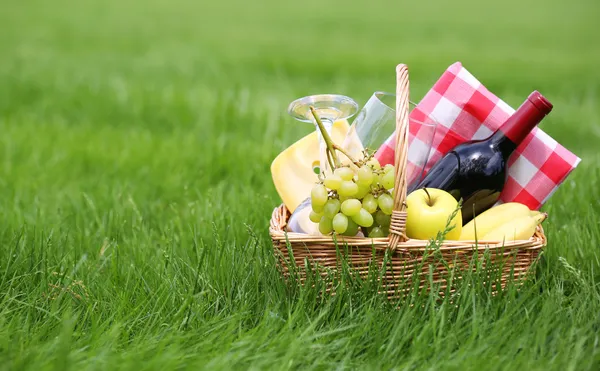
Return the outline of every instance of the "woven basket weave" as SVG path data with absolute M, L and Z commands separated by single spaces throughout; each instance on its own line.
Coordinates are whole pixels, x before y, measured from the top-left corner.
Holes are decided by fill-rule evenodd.
M 289 278 L 291 258 L 293 261 L 302 282 L 305 278 L 306 263 L 324 268 L 322 276 L 340 269 L 340 259 L 345 259 L 351 268 L 362 275 L 367 275 L 374 262 L 379 270 L 385 263 L 384 291 L 389 298 L 397 298 L 399 294 L 398 286 L 408 278 L 420 280 L 419 287 L 423 287 L 432 281 L 440 283 L 440 290 L 448 289 L 448 282 L 458 283 L 456 279 L 448 281 L 449 267 L 472 270 L 473 259 L 479 259 L 480 265 L 493 264 L 501 270 L 501 288 L 509 279 L 519 281 L 526 275 L 542 250 L 546 245 L 546 239 L 542 226 L 538 226 L 534 236 L 527 240 L 507 241 L 460 241 L 448 240 L 440 241 L 436 248 L 437 256 L 431 254 L 431 241 L 410 239 L 405 235 L 407 183 L 404 175 L 407 164 L 409 107 L 409 87 L 408 70 L 405 64 L 397 65 L 396 112 L 395 190 L 396 189 L 389 237 L 380 238 L 333 236 L 315 236 L 285 231 L 290 214 L 287 208 L 283 204 L 274 209 L 269 228 L 275 254 L 278 260 L 282 274 Z M 347 254 L 343 257 L 338 253 L 346 246 Z M 487 259 L 480 258 L 485 250 L 489 254 Z M 447 263 L 439 264 L 440 258 Z

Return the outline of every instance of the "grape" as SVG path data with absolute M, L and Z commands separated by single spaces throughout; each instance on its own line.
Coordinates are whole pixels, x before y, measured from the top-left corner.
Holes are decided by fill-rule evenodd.
M 337 199 L 331 199 L 329 200 L 328 200 L 324 207 L 324 211 L 323 213 L 327 218 L 332 219 L 339 212 L 340 208 L 340 201 Z
M 334 174 L 330 174 L 325 178 L 324 183 L 324 185 L 328 188 L 332 190 L 338 190 L 340 187 L 342 183 L 342 178 L 338 175 Z
M 381 183 L 381 175 L 378 174 L 374 174 L 372 182 L 372 186 L 376 187 L 377 186 Z
M 391 217 L 390 215 L 386 215 L 383 211 L 379 210 L 375 213 L 375 222 L 379 225 L 383 227 L 389 227 L 391 221 Z
M 311 190 L 311 204 L 315 206 L 324 206 L 327 201 L 328 197 L 328 193 L 326 187 L 321 184 L 316 184 Z
M 348 199 L 341 204 L 341 212 L 347 216 L 353 216 L 359 213 L 360 209 L 361 209 L 362 205 L 360 201 L 356 199 Z
M 384 188 L 388 190 L 392 188 L 394 188 L 395 176 L 394 172 L 392 171 L 391 171 L 384 174 L 381 179 L 381 183 Z
M 338 191 L 339 196 L 351 197 L 357 194 L 358 192 L 358 185 L 356 184 L 352 181 L 343 181 Z
M 368 237 L 376 238 L 379 237 L 383 237 L 385 236 L 383 231 L 381 227 L 375 226 L 377 227 L 372 228 L 370 232 L 368 233 Z
M 377 209 L 378 204 L 376 199 L 375 198 L 372 194 L 368 194 L 363 198 L 362 203 L 362 208 L 366 210 L 370 214 L 374 213 Z
M 313 211 L 312 210 L 309 214 L 309 218 L 312 222 L 317 223 L 319 223 L 321 218 L 324 215 L 321 213 L 317 213 Z
M 339 176 L 342 180 L 348 181 L 353 179 L 354 173 L 349 167 L 341 167 L 336 169 L 335 168 L 334 174 Z
M 333 229 L 334 229 L 336 233 L 340 233 L 341 234 L 345 232 L 347 230 L 348 226 L 348 217 L 341 213 L 339 213 L 334 216 L 332 223 Z
M 368 211 L 363 208 L 361 208 L 359 212 L 359 213 L 352 217 L 352 220 L 358 224 L 360 226 L 365 227 L 369 227 L 374 224 L 373 223 L 373 217 Z
M 357 175 L 357 181 L 359 185 L 365 185 L 367 186 L 371 184 L 373 180 L 373 173 L 370 167 L 364 165 L 358 170 Z
M 372 157 L 367 163 L 369 165 L 374 169 L 377 170 L 381 169 L 381 166 L 379 162 L 376 158 Z
M 313 211 L 318 214 L 322 214 L 324 210 L 324 205 L 315 205 L 313 201 L 311 199 L 311 203 L 312 211 Z
M 326 235 L 332 232 L 333 228 L 331 219 L 325 216 L 323 216 L 320 221 L 319 224 L 319 231 L 324 235 Z
M 392 214 L 393 206 L 393 200 L 392 198 L 389 194 L 385 193 L 381 195 L 380 195 L 378 199 L 378 203 L 379 207 L 384 214 L 390 215 Z
M 354 196 L 354 198 L 359 199 L 359 200 L 363 198 L 371 191 L 370 186 L 371 185 L 360 185 L 359 183 L 358 187 L 358 191 Z
M 394 172 L 395 168 L 394 169 L 394 165 L 390 164 L 386 164 L 384 167 L 384 173 L 393 172 Z
M 345 232 L 343 232 L 343 235 L 348 236 L 355 236 L 357 235 L 359 226 L 350 218 L 347 218 L 348 223 L 347 228 Z
M 390 232 L 389 229 L 389 227 L 383 226 L 382 225 L 382 229 L 384 236 L 388 236 Z

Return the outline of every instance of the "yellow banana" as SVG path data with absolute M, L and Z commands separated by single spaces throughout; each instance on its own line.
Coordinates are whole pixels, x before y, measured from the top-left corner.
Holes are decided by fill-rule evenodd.
M 488 241 L 503 241 L 526 240 L 530 238 L 534 235 L 537 226 L 547 218 L 547 214 L 539 212 L 534 216 L 529 215 L 520 217 L 505 223 L 485 235 L 481 240 Z
M 475 240 L 477 235 L 478 238 L 485 235 L 496 228 L 505 223 L 520 217 L 534 215 L 538 211 L 531 211 L 526 205 L 516 202 L 509 202 L 491 208 L 480 214 L 463 226 L 459 240 Z

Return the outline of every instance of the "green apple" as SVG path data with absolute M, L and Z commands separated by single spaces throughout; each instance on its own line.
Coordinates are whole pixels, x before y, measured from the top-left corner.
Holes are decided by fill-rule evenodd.
M 448 219 L 458 206 L 458 201 L 449 193 L 443 190 L 431 188 L 415 190 L 407 196 L 407 212 L 406 233 L 409 238 L 427 240 L 431 238 L 436 238 L 438 232 L 443 232 L 447 226 Z M 445 240 L 458 240 L 461 234 L 462 228 L 462 216 L 459 209 L 456 215 L 451 222 L 450 226 L 453 227 L 445 236 Z

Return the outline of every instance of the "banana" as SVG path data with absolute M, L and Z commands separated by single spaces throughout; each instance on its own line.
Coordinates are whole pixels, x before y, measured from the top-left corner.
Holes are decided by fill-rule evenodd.
M 544 221 L 547 217 L 546 213 L 537 212 L 537 214 L 533 216 L 529 215 L 520 217 L 501 225 L 485 235 L 481 240 L 488 241 L 503 241 L 526 240 L 530 238 L 534 235 L 537 226 Z
M 475 240 L 476 236 L 475 229 L 477 232 L 477 238 L 483 236 L 503 224 L 520 217 L 535 215 L 538 211 L 531 211 L 526 205 L 516 202 L 508 202 L 491 208 L 480 214 L 463 226 L 460 238 L 460 240 Z

